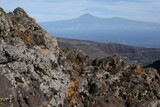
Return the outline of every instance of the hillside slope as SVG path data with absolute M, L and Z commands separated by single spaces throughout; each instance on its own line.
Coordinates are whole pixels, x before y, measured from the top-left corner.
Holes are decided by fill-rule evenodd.
M 62 48 L 68 48 L 72 49 L 73 48 L 77 48 L 82 50 L 89 56 L 93 59 L 98 58 L 102 58 L 116 54 L 122 56 L 123 56 L 123 58 L 133 63 L 136 63 L 142 65 L 146 65 L 151 63 L 156 60 L 160 59 L 160 49 L 156 48 L 146 48 L 142 47 L 130 46 L 120 44 L 110 43 L 102 43 L 89 41 L 81 40 L 71 39 L 61 38 L 57 38 L 59 46 Z

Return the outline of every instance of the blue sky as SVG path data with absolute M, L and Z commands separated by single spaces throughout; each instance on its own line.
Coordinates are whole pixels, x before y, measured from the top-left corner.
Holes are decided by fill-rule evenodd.
M 12 11 L 17 7 L 22 7 L 30 16 L 35 18 L 38 22 L 42 22 L 53 21 L 63 20 L 75 18 L 83 14 L 88 13 L 100 17 L 108 18 L 109 17 L 120 17 L 137 20 L 153 22 L 159 22 L 160 24 L 160 0 L 0 0 L 0 7 L 1 7 L 7 12 Z

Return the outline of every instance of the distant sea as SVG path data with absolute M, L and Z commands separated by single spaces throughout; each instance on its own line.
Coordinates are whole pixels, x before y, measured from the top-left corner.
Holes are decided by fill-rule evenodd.
M 156 48 L 160 48 L 160 30 L 142 30 L 123 30 L 125 31 L 119 30 L 105 30 L 99 31 L 101 30 L 95 31 L 97 30 L 91 31 L 87 31 L 89 30 L 83 31 L 76 31 L 76 30 L 71 32 L 69 31 L 64 31 L 63 29 L 63 32 L 59 31 L 55 31 L 49 32 L 53 35 L 57 37 L 69 38 L 76 39 L 87 40 L 99 42 L 108 43 L 119 43 L 129 45 L 139 46 Z

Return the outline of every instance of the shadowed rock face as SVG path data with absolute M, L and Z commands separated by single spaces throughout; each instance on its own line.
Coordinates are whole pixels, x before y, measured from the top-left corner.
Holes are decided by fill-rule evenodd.
M 156 60 L 158 61 L 154 61 L 153 63 L 146 66 L 145 67 L 145 68 L 150 67 L 151 67 L 157 70 L 160 75 L 160 60 Z
M 0 8 L 0 85 L 1 89 L 0 94 L 0 107 L 118 107 L 147 107 L 145 106 L 154 107 L 158 107 L 160 104 L 160 77 L 155 69 L 150 68 L 144 69 L 140 67 L 135 65 L 129 64 L 123 60 L 120 56 L 115 56 L 109 57 L 102 59 L 91 60 L 83 51 L 74 49 L 59 49 L 57 42 L 55 38 L 51 36 L 38 25 L 36 23 L 34 19 L 29 17 L 23 9 L 19 8 L 10 13 L 6 13 Z

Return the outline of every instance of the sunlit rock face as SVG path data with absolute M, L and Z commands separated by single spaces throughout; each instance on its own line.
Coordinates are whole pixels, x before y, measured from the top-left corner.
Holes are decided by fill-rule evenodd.
M 44 30 L 39 26 L 33 18 L 29 17 L 23 9 L 19 8 L 10 13 L 5 13 L 5 11 L 0 8 L 0 85 L 1 89 L 0 94 L 0 107 L 147 107 L 145 106 L 154 107 L 158 107 L 160 104 L 160 77 L 155 69 L 149 68 L 144 69 L 139 66 L 126 63 L 120 56 L 114 56 L 102 59 L 98 59 L 92 60 L 82 51 L 77 49 L 60 49 L 55 38 L 51 36 Z
M 5 106 L 6 107 L 29 107 L 54 106 L 63 105 L 67 92 L 67 85 L 69 81 L 69 76 L 63 73 L 58 63 L 59 50 L 56 39 L 52 36 L 51 36 L 38 25 L 33 18 L 29 17 L 23 9 L 17 7 L 13 12 L 9 13 L 5 13 L 2 8 L 0 11 L 0 67 L 0 72 L 1 78 L 0 78 L 2 82 L 1 87 L 2 88 L 4 87 L 3 91 L 0 92 L 1 103 L 0 104 L 1 107 Z

